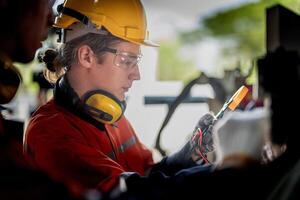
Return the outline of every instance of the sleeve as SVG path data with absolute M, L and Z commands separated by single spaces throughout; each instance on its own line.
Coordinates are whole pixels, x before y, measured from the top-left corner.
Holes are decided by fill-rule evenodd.
M 160 172 L 168 176 L 171 176 L 183 169 L 193 167 L 198 165 L 198 163 L 193 161 L 193 159 L 189 156 L 185 154 L 189 153 L 190 149 L 189 145 L 185 145 L 182 149 L 182 150 L 169 156 L 164 157 L 160 162 L 156 163 L 153 162 L 153 158 L 152 153 L 147 147 L 138 141 L 139 145 L 139 152 L 141 152 L 143 159 L 145 175 L 148 175 L 152 173 L 159 172 Z M 133 160 L 132 161 L 131 163 L 138 162 Z
M 109 190 L 118 183 L 119 176 L 124 170 L 121 166 L 103 153 L 95 148 L 84 143 L 85 140 L 79 131 L 74 127 L 63 119 L 56 119 L 54 124 L 48 121 L 50 120 L 39 120 L 39 122 L 33 121 L 29 124 L 26 135 L 27 148 L 27 152 L 34 163 L 38 168 L 47 173 L 54 179 L 64 183 L 69 187 L 81 187 L 82 189 L 91 188 L 97 188 L 105 192 Z
M 166 175 L 171 176 L 183 169 L 185 169 L 197 166 L 199 163 L 194 161 L 192 158 L 191 153 L 192 155 L 193 148 L 189 140 L 179 151 L 163 158 L 160 162 L 156 163 L 152 168 L 151 173 L 153 173 L 159 171 L 165 174 Z
M 165 174 L 166 175 L 171 176 L 175 174 L 181 170 L 197 166 L 198 164 L 191 159 L 192 158 L 184 159 L 180 160 L 180 158 L 176 158 L 176 155 L 173 155 L 165 157 L 162 160 L 154 165 L 151 170 L 150 173 L 154 173 L 159 171 Z

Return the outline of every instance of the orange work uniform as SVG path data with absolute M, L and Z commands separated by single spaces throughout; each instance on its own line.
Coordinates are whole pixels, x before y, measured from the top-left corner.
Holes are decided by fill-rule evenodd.
M 153 165 L 152 154 L 139 140 L 130 124 L 124 116 L 117 122 L 113 125 L 101 124 L 98 126 L 87 121 L 60 105 L 56 101 L 52 100 L 45 105 L 41 107 L 36 111 L 31 120 L 26 131 L 25 146 L 26 151 L 33 165 L 39 169 L 49 174 L 54 180 L 62 182 L 71 187 L 78 186 L 83 189 L 92 188 L 96 188 L 106 192 L 113 188 L 118 182 L 119 175 L 123 172 L 127 172 L 134 171 L 144 176 L 146 170 L 150 169 Z

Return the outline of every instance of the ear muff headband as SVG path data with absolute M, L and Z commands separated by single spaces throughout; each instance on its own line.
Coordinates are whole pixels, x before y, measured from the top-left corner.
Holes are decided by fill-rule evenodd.
M 124 112 L 126 107 L 125 102 L 122 102 L 116 98 L 116 97 L 109 93 L 105 91 L 101 90 L 92 90 L 94 91 L 87 92 L 84 96 L 83 100 L 85 105 L 84 106 L 85 111 L 95 119 L 103 123 L 110 124 L 114 123 L 120 119 Z

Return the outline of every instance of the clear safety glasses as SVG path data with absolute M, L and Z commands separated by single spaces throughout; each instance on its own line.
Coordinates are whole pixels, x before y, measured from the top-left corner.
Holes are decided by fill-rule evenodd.
M 138 54 L 138 55 L 131 53 L 110 48 L 107 47 L 103 50 L 114 54 L 115 54 L 114 61 L 114 65 L 115 65 L 121 68 L 128 70 L 130 70 L 138 66 L 139 63 L 142 57 L 142 54 Z

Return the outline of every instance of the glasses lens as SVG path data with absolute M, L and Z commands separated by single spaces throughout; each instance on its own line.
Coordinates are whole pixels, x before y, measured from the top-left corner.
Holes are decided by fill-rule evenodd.
M 139 61 L 141 60 L 140 56 L 135 56 L 127 54 L 129 53 L 122 52 L 118 52 L 115 57 L 114 64 L 119 67 L 126 69 L 131 69 L 137 66 Z

